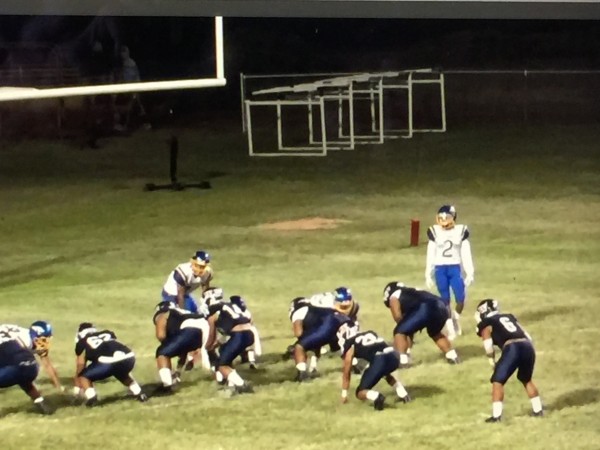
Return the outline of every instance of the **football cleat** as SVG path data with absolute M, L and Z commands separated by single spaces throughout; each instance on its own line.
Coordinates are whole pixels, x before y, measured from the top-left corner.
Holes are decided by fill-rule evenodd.
M 238 394 L 254 393 L 254 390 L 252 386 L 246 382 L 241 386 L 235 386 L 235 392 Z
M 45 401 L 41 401 L 41 402 L 34 403 L 34 404 L 39 412 L 44 415 L 51 415 L 55 412 L 54 409 L 49 406 Z
M 169 386 L 161 385 L 154 390 L 153 396 L 167 396 L 171 395 L 175 393 L 173 386 Z
M 252 370 L 258 370 L 258 365 L 254 362 L 250 362 L 249 364 L 249 368 Z
M 98 398 L 99 397 L 95 396 L 90 398 L 85 401 L 85 406 L 88 407 L 93 407 L 98 406 L 99 403 Z
M 385 403 L 385 397 L 383 394 L 379 393 L 378 397 L 375 400 L 373 405 L 375 410 L 380 411 L 384 409 Z
M 192 360 L 188 361 L 187 361 L 184 368 L 185 371 L 191 371 L 194 367 L 194 361 Z
M 531 417 L 542 417 L 544 416 L 544 412 L 545 411 L 541 410 L 537 412 L 532 412 L 531 415 Z
M 491 416 L 484 421 L 487 423 L 494 423 L 501 422 L 501 416 L 497 417 Z
M 456 358 L 450 359 L 451 358 L 446 358 L 446 361 L 449 363 L 447 364 L 456 365 L 461 363 L 461 361 L 457 356 Z
M 149 399 L 149 397 L 143 392 L 142 392 L 136 396 L 136 398 L 139 402 L 144 403 L 148 401 Z
M 311 379 L 310 375 L 307 371 L 303 370 L 303 371 L 298 370 L 294 381 L 299 382 L 303 382 L 310 381 Z

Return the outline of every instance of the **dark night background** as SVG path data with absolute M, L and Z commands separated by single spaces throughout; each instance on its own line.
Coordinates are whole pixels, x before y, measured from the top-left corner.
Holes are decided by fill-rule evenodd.
M 514 20 L 359 19 L 224 18 L 226 88 L 176 92 L 162 95 L 148 94 L 146 98 L 169 96 L 182 110 L 203 109 L 216 113 L 239 108 L 239 72 L 250 74 L 378 71 L 430 67 L 452 70 L 600 70 L 600 21 Z M 93 40 L 100 40 L 113 59 L 120 45 L 128 45 L 144 81 L 163 79 L 214 77 L 213 18 L 9 16 L 0 16 L 0 70 L 21 66 L 59 65 L 77 68 L 82 74 L 81 81 L 85 82 L 86 66 Z M 586 92 L 581 96 L 599 95 L 597 75 L 578 79 L 558 78 L 551 82 L 555 85 L 577 85 Z M 19 85 L 18 80 L 7 79 L 5 70 L 1 85 Z M 498 89 L 503 89 L 508 82 L 497 79 Z M 472 79 L 462 84 L 473 84 Z

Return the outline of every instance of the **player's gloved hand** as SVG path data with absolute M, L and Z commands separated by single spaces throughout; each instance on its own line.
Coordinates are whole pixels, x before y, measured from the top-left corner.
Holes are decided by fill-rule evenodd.
M 470 286 L 473 283 L 474 279 L 474 275 L 470 274 L 472 275 L 467 275 L 464 280 L 464 283 L 466 287 Z

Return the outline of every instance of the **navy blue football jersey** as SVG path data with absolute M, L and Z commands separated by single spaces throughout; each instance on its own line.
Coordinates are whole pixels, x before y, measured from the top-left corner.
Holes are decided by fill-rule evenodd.
M 350 338 L 345 340 L 342 349 L 342 357 L 354 346 L 354 357 L 368 361 L 370 363 L 378 353 L 382 352 L 389 348 L 391 352 L 393 349 L 384 339 L 380 337 L 373 331 L 369 330 L 357 334 Z
M 530 337 L 517 321 L 517 319 L 511 314 L 492 313 L 481 320 L 477 326 L 477 334 L 481 336 L 482 331 L 489 326 L 493 329 L 491 335 L 494 346 L 495 345 L 502 348 L 506 341 L 514 339 L 530 339 Z
M 208 306 L 209 310 L 209 316 L 218 315 L 216 320 L 215 325 L 219 332 L 226 335 L 229 334 L 234 327 L 241 324 L 251 324 L 251 319 L 244 314 L 244 313 L 237 305 L 230 303 L 218 301 L 219 302 L 213 302 Z
M 405 316 L 417 309 L 424 302 L 430 303 L 441 302 L 441 298 L 429 292 L 405 286 L 401 283 L 393 282 L 387 285 L 384 291 L 384 304 L 389 308 L 389 303 L 392 296 L 399 297 L 402 316 Z
M 85 360 L 95 362 L 102 356 L 112 356 L 117 352 L 130 353 L 131 349 L 118 341 L 114 332 L 110 330 L 103 330 L 87 334 L 76 342 L 75 348 L 75 352 L 78 356 L 85 352 Z

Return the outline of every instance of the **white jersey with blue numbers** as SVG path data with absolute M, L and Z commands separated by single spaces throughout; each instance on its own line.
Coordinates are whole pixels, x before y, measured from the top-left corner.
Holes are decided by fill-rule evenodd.
M 166 294 L 176 296 L 178 291 L 179 284 L 185 288 L 185 294 L 190 293 L 202 286 L 208 286 L 209 281 L 212 279 L 212 270 L 209 266 L 200 277 L 195 276 L 192 269 L 192 264 L 189 262 L 180 264 L 173 270 L 167 279 L 163 287 Z
M 467 225 L 457 224 L 452 229 L 445 229 L 437 224 L 430 227 L 427 232 L 429 241 L 427 251 L 427 270 L 430 271 L 436 266 L 455 265 L 462 265 L 466 274 L 472 274 L 474 271 L 469 240 L 470 235 Z
M 30 333 L 29 329 L 10 324 L 2 324 L 0 327 L 0 343 L 2 343 L 11 340 L 15 340 L 21 343 L 22 346 L 28 349 L 33 349 L 33 344 Z

